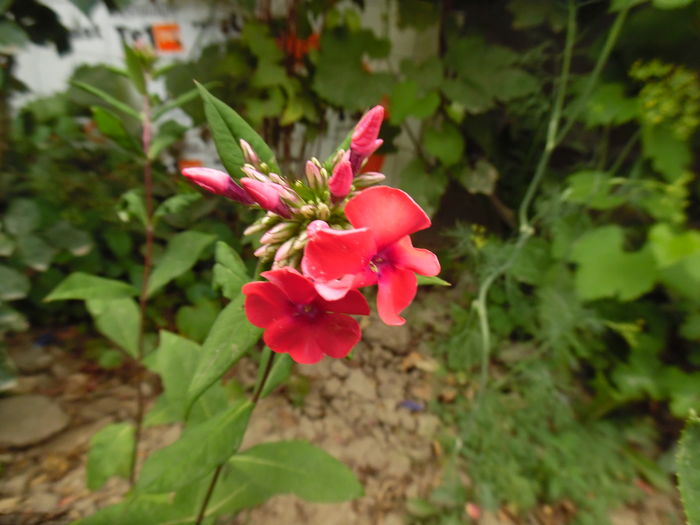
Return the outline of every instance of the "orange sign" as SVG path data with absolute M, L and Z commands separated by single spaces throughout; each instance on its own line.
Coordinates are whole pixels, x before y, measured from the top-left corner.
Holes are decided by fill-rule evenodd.
M 180 37 L 180 28 L 178 24 L 174 23 L 170 23 L 168 24 L 154 24 L 152 27 L 153 40 L 157 51 L 162 52 L 177 52 L 184 51 Z

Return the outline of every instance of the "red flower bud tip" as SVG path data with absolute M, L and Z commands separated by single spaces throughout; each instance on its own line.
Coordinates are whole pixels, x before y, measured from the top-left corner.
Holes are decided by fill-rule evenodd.
M 323 179 L 320 169 L 315 163 L 309 160 L 307 161 L 305 171 L 306 177 L 310 187 L 314 189 L 320 190 L 324 188 Z
M 353 171 L 350 162 L 347 160 L 343 160 L 334 166 L 333 174 L 329 180 L 328 186 L 334 200 L 338 201 L 347 196 L 351 188 L 353 177 Z
M 258 180 L 250 178 L 242 178 L 240 182 L 248 193 L 262 208 L 275 213 L 286 218 L 290 218 L 291 214 L 288 206 L 281 200 L 281 196 L 285 194 L 285 188 L 277 184 L 270 182 L 262 182 Z
M 223 196 L 240 203 L 248 205 L 255 203 L 249 194 L 242 188 L 226 173 L 222 171 L 214 169 L 201 167 L 190 167 L 182 170 L 183 175 L 201 187 L 215 194 Z
M 378 139 L 379 132 L 384 116 L 384 108 L 379 105 L 373 108 L 364 115 L 355 127 L 351 142 L 351 151 L 365 158 L 375 151 L 382 143 Z

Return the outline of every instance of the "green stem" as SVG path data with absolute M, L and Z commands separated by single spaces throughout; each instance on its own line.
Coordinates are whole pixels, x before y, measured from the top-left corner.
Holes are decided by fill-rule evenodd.
M 576 8 L 572 0 L 568 1 L 568 18 L 566 40 L 561 74 L 557 88 L 557 93 L 548 125 L 545 146 L 538 163 L 533 177 L 527 189 L 518 211 L 519 231 L 519 236 L 513 251 L 507 260 L 484 280 L 480 287 L 478 295 L 474 304 L 479 320 L 482 348 L 479 398 L 485 392 L 488 381 L 488 367 L 490 359 L 491 345 L 491 335 L 487 304 L 488 294 L 493 283 L 507 271 L 516 259 L 524 245 L 534 232 L 528 218 L 528 210 L 531 202 L 547 169 L 551 155 L 557 144 L 556 138 L 566 92 L 576 31 Z
M 208 505 L 225 463 L 220 463 L 216 468 L 199 511 L 196 522 L 196 525 L 201 525 L 202 522 L 205 516 Z M 269 352 L 263 375 L 256 386 L 252 399 L 253 408 L 255 408 L 260 398 L 273 366 L 275 355 L 273 352 Z
M 481 381 L 479 395 L 480 397 L 486 389 L 488 381 L 488 367 L 491 349 L 491 335 L 487 305 L 488 293 L 494 282 L 508 271 L 529 239 L 535 232 L 529 221 L 528 212 L 532 201 L 547 170 L 553 152 L 570 130 L 591 94 L 618 38 L 627 15 L 629 8 L 624 9 L 619 12 L 613 24 L 583 93 L 563 128 L 559 131 L 569 74 L 576 32 L 576 7 L 573 0 L 568 0 L 568 15 L 566 40 L 561 72 L 554 104 L 548 125 L 545 146 L 536 167 L 534 175 L 529 184 L 518 211 L 519 236 L 512 252 L 506 261 L 483 281 L 474 305 L 479 319 L 482 346 Z

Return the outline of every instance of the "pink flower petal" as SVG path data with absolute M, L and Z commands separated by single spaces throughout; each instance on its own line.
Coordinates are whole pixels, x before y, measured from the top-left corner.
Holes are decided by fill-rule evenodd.
M 380 318 L 388 325 L 392 325 L 396 326 L 405 324 L 405 319 L 399 315 L 413 300 L 416 294 L 417 288 L 417 280 L 415 274 L 410 270 L 400 269 L 387 265 L 382 268 L 379 278 L 378 284 L 377 307 Z
M 431 223 L 429 217 L 409 195 L 401 190 L 385 186 L 376 186 L 362 191 L 347 202 L 345 209 L 346 216 L 354 228 L 370 228 L 375 239 L 377 252 L 410 234 L 429 227 Z
M 317 295 L 312 282 L 294 269 L 289 267 L 279 269 L 263 272 L 261 275 L 267 279 L 274 285 L 278 287 L 288 298 L 291 302 L 300 305 L 311 303 Z
M 265 282 L 251 282 L 243 286 L 242 291 L 246 296 L 245 303 L 245 310 L 248 320 L 254 325 L 262 328 L 266 328 L 280 319 L 291 314 L 291 304 L 287 298 L 278 287 L 271 283 Z
M 369 315 L 370 311 L 369 306 L 364 296 L 356 290 L 350 290 L 344 297 L 338 300 L 328 301 L 321 299 L 317 300 L 317 301 L 325 311 L 332 312 L 355 315 Z
M 328 281 L 315 281 L 314 284 L 315 288 L 318 293 L 324 300 L 332 302 L 341 299 L 355 286 L 354 283 L 355 279 L 353 275 L 349 274 L 339 279 L 335 279 Z
M 344 230 L 318 229 L 310 234 L 302 261 L 302 270 L 314 280 L 326 282 L 341 278 L 346 275 L 359 273 L 365 269 L 371 258 L 376 252 L 372 233 L 368 229 Z
M 440 272 L 440 264 L 436 255 L 428 250 L 413 247 L 411 240 L 409 236 L 405 237 L 388 247 L 384 253 L 394 266 L 411 270 L 416 273 L 427 276 L 437 276 Z
M 266 344 L 274 351 L 280 353 L 288 353 L 293 360 L 302 364 L 312 364 L 316 363 L 322 359 L 324 355 L 317 341 L 317 334 L 320 325 L 315 325 L 297 322 L 291 317 L 286 317 L 280 319 L 266 329 L 263 338 Z

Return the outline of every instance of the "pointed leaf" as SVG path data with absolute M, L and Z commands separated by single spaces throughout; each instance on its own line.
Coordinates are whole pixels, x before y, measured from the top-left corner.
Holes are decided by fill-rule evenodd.
M 165 251 L 155 267 L 149 280 L 147 293 L 149 297 L 173 279 L 188 271 L 196 262 L 203 250 L 216 239 L 213 235 L 195 231 L 185 231 L 174 236 L 169 242 Z
M 105 102 L 114 108 L 125 113 L 130 116 L 140 121 L 141 117 L 140 113 L 130 106 L 119 100 L 101 89 L 81 81 L 72 81 L 71 84 L 92 94 L 100 98 Z
M 186 428 L 180 439 L 171 445 L 155 452 L 149 456 L 143 467 L 136 489 L 139 493 L 160 493 L 174 491 L 210 474 L 216 466 L 228 460 L 237 450 L 242 440 L 253 405 L 248 400 L 235 403 L 227 410 L 202 423 Z
M 230 459 L 229 466 L 241 473 L 242 477 L 250 479 L 256 484 L 264 486 L 276 494 L 292 493 L 307 501 L 316 502 L 339 502 L 353 499 L 362 495 L 362 486 L 349 468 L 319 448 L 305 441 L 281 441 L 258 445 L 239 454 Z
M 129 297 L 123 297 L 114 299 L 91 299 L 86 302 L 86 307 L 93 317 L 95 321 L 97 329 L 105 336 L 127 352 L 131 356 L 135 358 L 139 355 L 139 339 L 140 315 L 139 308 L 135 300 Z
M 33 235 L 25 235 L 17 238 L 17 252 L 23 262 L 31 268 L 41 272 L 46 271 L 49 267 L 56 253 L 56 249 L 40 237 Z
M 245 297 L 241 294 L 224 308 L 217 318 L 207 338 L 204 343 L 200 358 L 188 392 L 190 406 L 206 389 L 221 378 L 231 366 L 241 358 L 248 349 L 260 338 L 261 330 L 248 322 L 243 307 Z
M 240 294 L 242 286 L 250 280 L 247 270 L 242 260 L 237 252 L 226 243 L 219 241 L 216 245 L 216 263 L 213 268 L 213 284 L 215 288 L 220 288 L 225 297 L 232 300 Z
M 138 92 L 146 96 L 146 84 L 143 67 L 141 61 L 133 48 L 123 42 L 123 49 L 125 56 L 125 62 L 130 80 Z
M 13 200 L 10 204 L 4 218 L 4 223 L 6 231 L 16 236 L 21 236 L 33 232 L 39 225 L 41 221 L 41 214 L 38 206 L 33 200 L 21 198 Z
M 152 117 L 155 122 L 162 116 L 170 111 L 190 102 L 198 97 L 199 93 L 198 88 L 194 88 L 189 91 L 166 103 L 161 106 L 154 111 Z
M 143 153 L 138 141 L 129 133 L 123 123 L 123 120 L 107 109 L 99 106 L 93 106 L 91 108 L 95 122 L 101 133 L 111 139 L 125 150 L 141 154 Z
M 128 423 L 108 424 L 91 437 L 90 448 L 88 453 L 86 469 L 87 477 L 87 485 L 90 490 L 96 490 L 102 487 L 107 480 L 114 476 L 129 477 L 131 468 L 131 461 L 134 445 L 134 427 Z
M 240 169 L 245 162 L 239 144 L 239 139 L 244 139 L 250 144 L 261 160 L 271 166 L 273 171 L 279 171 L 273 152 L 265 142 L 239 114 L 220 100 L 212 95 L 203 85 L 197 83 L 197 87 L 204 103 L 206 117 L 212 132 L 217 151 L 225 168 L 234 177 L 240 177 Z
M 96 276 L 80 272 L 75 272 L 62 281 L 43 301 L 78 299 L 83 300 L 117 298 L 133 296 L 138 294 L 137 290 L 129 284 L 119 281 Z

